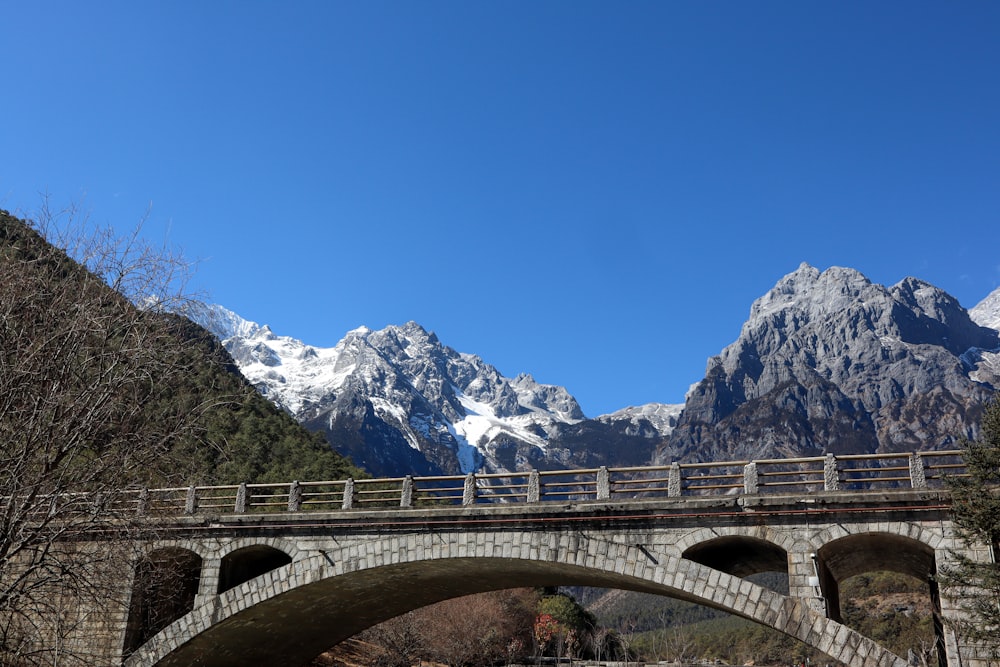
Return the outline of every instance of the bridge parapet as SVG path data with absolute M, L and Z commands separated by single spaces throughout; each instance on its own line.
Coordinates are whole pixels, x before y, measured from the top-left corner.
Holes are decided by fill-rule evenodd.
M 671 465 L 493 473 L 446 476 L 408 476 L 392 478 L 260 483 L 125 490 L 110 498 L 83 493 L 61 494 L 35 504 L 44 510 L 58 506 L 63 516 L 77 508 L 86 515 L 98 501 L 106 511 L 121 516 L 174 516 L 230 513 L 261 514 L 449 506 L 465 506 L 639 500 L 659 498 L 757 496 L 790 494 L 819 494 L 839 491 L 862 492 L 908 489 L 942 489 L 945 477 L 965 475 L 965 465 L 959 450 L 906 453 L 804 457 L 799 458 L 686 463 L 675 462 Z
M 135 513 L 164 515 L 232 512 L 237 513 L 310 512 L 397 507 L 603 501 L 688 496 L 720 496 L 798 493 L 812 494 L 835 491 L 874 491 L 908 488 L 917 490 L 940 488 L 946 475 L 964 475 L 964 463 L 958 450 L 907 453 L 806 457 L 800 458 L 687 463 L 653 466 L 474 474 L 450 476 L 407 476 L 394 478 L 323 481 L 296 481 L 278 484 L 250 484 L 143 489 L 123 496 L 120 502 L 126 505 L 134 502 Z

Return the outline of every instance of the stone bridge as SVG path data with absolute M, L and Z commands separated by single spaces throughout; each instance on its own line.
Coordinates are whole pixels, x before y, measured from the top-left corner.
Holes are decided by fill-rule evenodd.
M 947 493 L 935 487 L 950 459 L 943 453 L 886 457 L 828 457 L 787 460 L 493 475 L 170 489 L 142 492 L 135 502 L 156 526 L 135 569 L 132 598 L 118 638 L 121 662 L 128 667 L 211 665 L 299 665 L 359 631 L 412 609 L 464 594 L 515 587 L 592 586 L 654 593 L 717 608 L 786 633 L 853 667 L 906 667 L 906 660 L 840 623 L 839 583 L 862 572 L 891 570 L 927 581 L 937 620 L 940 665 L 967 666 L 980 662 L 973 647 L 964 644 L 939 620 L 956 612 L 936 594 L 935 576 L 952 549 L 962 548 L 953 536 Z M 759 572 L 787 573 L 788 595 L 767 589 L 744 578 Z

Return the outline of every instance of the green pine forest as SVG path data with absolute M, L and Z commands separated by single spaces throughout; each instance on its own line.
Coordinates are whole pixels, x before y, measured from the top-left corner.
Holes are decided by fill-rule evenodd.
M 186 413 L 198 415 L 194 423 L 166 445 L 161 464 L 136 471 L 132 483 L 150 486 L 192 484 L 200 485 L 289 481 L 293 479 L 340 479 L 367 476 L 342 456 L 333 451 L 322 435 L 310 432 L 265 399 L 240 375 L 231 357 L 210 333 L 186 319 L 165 313 L 147 312 L 141 315 L 170 334 L 153 338 L 161 347 L 159 353 L 187 371 L 151 378 L 158 384 L 157 391 L 144 397 L 144 418 L 153 425 L 161 414 L 165 420 Z M 72 294 L 77 307 L 106 308 L 108 285 L 95 285 L 86 268 L 48 243 L 32 226 L 4 211 L 0 211 L 0 261 L 15 267 L 28 283 L 24 285 L 2 285 L 0 289 L 30 291 L 31 306 L 57 320 L 68 307 L 56 300 L 60 287 L 55 281 L 73 282 Z M 16 311 L 18 317 L 28 317 L 30 310 L 22 307 Z M 31 323 L 33 334 L 38 337 L 38 324 Z

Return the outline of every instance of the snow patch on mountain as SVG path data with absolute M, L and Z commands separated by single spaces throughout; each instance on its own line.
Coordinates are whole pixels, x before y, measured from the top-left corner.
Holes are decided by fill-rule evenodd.
M 336 418 L 338 398 L 347 393 L 368 402 L 375 417 L 399 432 L 410 448 L 426 453 L 430 449 L 450 449 L 458 468 L 464 473 L 480 469 L 487 460 L 491 443 L 513 441 L 544 451 L 548 443 L 543 435 L 586 419 L 576 400 L 562 387 L 541 384 L 525 373 L 509 380 L 476 355 L 457 352 L 441 344 L 435 335 L 412 322 L 375 331 L 363 326 L 349 332 L 332 348 L 313 347 L 293 337 L 276 335 L 269 326 L 253 323 L 222 307 L 206 305 L 187 314 L 219 337 L 244 375 L 261 393 L 302 422 L 313 421 L 328 412 L 331 427 Z
M 648 421 L 665 436 L 669 434 L 677 424 L 679 418 L 684 408 L 684 404 L 671 404 L 652 403 L 639 406 L 631 406 L 596 418 L 600 421 L 610 423 L 616 421 L 629 421 L 636 424 L 642 420 Z
M 978 304 L 968 312 L 972 320 L 981 326 L 989 327 L 996 330 L 1000 330 L 1000 288 L 997 288 Z

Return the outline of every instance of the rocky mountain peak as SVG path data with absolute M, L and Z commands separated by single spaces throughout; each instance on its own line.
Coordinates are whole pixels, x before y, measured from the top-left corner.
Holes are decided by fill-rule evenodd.
M 804 312 L 812 318 L 823 316 L 856 301 L 859 296 L 872 286 L 866 277 L 854 269 L 834 267 L 822 272 L 804 262 L 797 270 L 783 277 L 774 287 L 752 304 L 749 318 L 743 328 L 751 330 L 764 324 L 776 315 L 789 310 Z
M 991 351 L 1000 347 L 998 331 L 978 326 L 952 296 L 923 281 L 907 277 L 891 288 L 874 284 L 856 270 L 836 267 L 821 272 L 805 263 L 782 279 L 754 304 L 738 339 L 709 361 L 705 378 L 690 391 L 686 407 L 662 457 L 697 456 L 701 447 L 719 450 L 714 456 L 755 458 L 826 452 L 868 452 L 940 447 L 967 433 L 968 417 L 1000 383 L 991 366 Z

